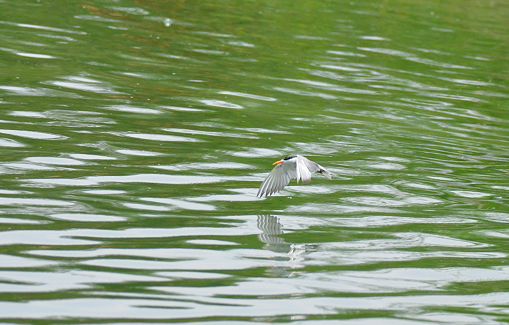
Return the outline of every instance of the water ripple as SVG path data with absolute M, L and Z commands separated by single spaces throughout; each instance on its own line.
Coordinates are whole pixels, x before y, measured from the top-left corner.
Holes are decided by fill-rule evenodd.
M 214 100 L 200 100 L 200 102 L 208 106 L 217 107 L 227 108 L 240 109 L 244 108 L 243 106 L 236 104 L 220 100 Z
M 507 52 L 504 5 L 471 5 L 476 13 L 465 20 L 463 6 L 413 2 L 411 6 L 352 2 L 339 6 L 329 1 L 309 6 L 204 1 L 189 3 L 158 2 L 71 4 L 56 6 L 27 1 L 0 2 L 11 21 L 0 21 L 4 80 L 0 88 L 0 144 L 4 158 L 0 163 L 0 259 L 1 321 L 31 323 L 80 322 L 169 322 L 199 324 L 321 323 L 326 324 L 498 324 L 507 319 L 507 247 L 509 215 L 506 205 L 509 134 L 507 113 Z M 276 160 L 291 154 L 304 154 L 331 170 L 335 177 L 329 181 L 317 174 L 309 185 L 292 183 L 276 196 L 258 199 L 255 191 Z
M 212 136 L 223 137 L 243 138 L 252 139 L 257 139 L 257 137 L 253 135 L 250 135 L 245 133 L 243 134 L 227 132 L 215 132 L 211 131 L 193 130 L 189 129 L 171 128 L 163 128 L 162 130 L 170 132 L 189 134 L 195 135 L 195 134 Z
M 127 137 L 139 139 L 155 141 L 172 142 L 199 142 L 204 141 L 198 139 L 187 137 L 178 136 L 162 134 L 148 133 L 123 132 L 111 132 L 111 134 L 123 137 Z
M 47 26 L 31 24 L 21 23 L 17 23 L 5 21 L 0 21 L 0 24 L 14 25 L 20 27 L 28 28 L 33 29 L 40 29 L 50 31 L 67 33 L 84 35 L 88 34 L 86 32 L 74 30 L 64 29 L 51 27 Z
M 123 221 L 127 220 L 123 217 L 107 215 L 93 214 L 68 213 L 60 213 L 58 214 L 53 214 L 49 217 L 57 219 L 70 221 L 89 222 L 113 222 Z
M 250 317 L 254 314 L 261 318 L 288 315 L 335 315 L 337 308 L 345 311 L 380 310 L 403 313 L 413 309 L 421 317 L 434 316 L 440 319 L 438 313 L 423 313 L 421 309 L 450 308 L 461 308 L 466 305 L 475 306 L 482 311 L 504 315 L 504 309 L 491 307 L 503 304 L 509 297 L 507 293 L 502 292 L 473 295 L 435 295 L 431 294 L 407 296 L 405 300 L 401 301 L 400 297 L 386 296 L 364 297 L 303 297 L 299 299 L 275 298 L 258 299 L 242 298 L 235 299 L 211 296 L 193 296 L 193 300 L 183 301 L 176 299 L 169 299 L 172 295 L 171 287 L 156 287 L 160 292 L 164 292 L 166 299 L 154 299 L 162 297 L 150 295 L 146 298 L 141 295 L 124 295 L 128 298 L 120 298 L 117 294 L 110 297 L 92 298 L 71 298 L 64 300 L 47 299 L 43 300 L 32 300 L 28 302 L 0 302 L 1 311 L 0 317 L 7 318 L 15 318 L 22 314 L 26 318 L 30 319 L 63 317 L 74 318 L 82 318 L 93 317 L 103 319 L 192 319 L 217 317 L 217 315 L 236 315 L 236 317 Z M 374 318 L 375 323 L 355 322 L 355 324 L 373 324 L 390 321 L 395 324 L 420 324 L 413 322 L 399 322 L 384 318 Z M 471 316 L 468 321 L 472 321 L 477 317 Z
M 133 106 L 127 105 L 109 105 L 111 106 L 106 106 L 105 109 L 123 112 L 137 113 L 142 114 L 161 114 L 162 112 L 158 110 L 152 109 Z
M 219 162 L 215 163 L 192 163 L 172 165 L 163 165 L 151 166 L 151 167 L 159 169 L 176 171 L 197 170 L 207 170 L 226 169 L 230 170 L 231 169 L 251 169 L 255 168 L 254 166 L 242 163 L 228 162 Z
M 121 275 L 114 273 L 108 272 L 88 271 L 75 270 L 71 271 L 64 271 L 56 273 L 23 271 L 19 272 L 5 271 L 0 271 L 0 277 L 12 283 L 0 285 L 0 292 L 56 292 L 64 290 L 75 290 L 91 288 L 98 284 L 106 283 L 110 284 L 115 283 L 132 282 L 162 282 L 167 280 L 156 276 L 132 275 L 127 274 Z
M 31 139 L 52 140 L 58 140 L 67 139 L 67 137 L 65 136 L 50 133 L 44 132 L 32 131 L 18 130 L 0 129 L 0 133 L 5 134 Z
M 61 200 L 50 199 L 30 198 L 0 197 L 0 205 L 8 205 L 37 206 L 69 206 L 74 204 L 74 203 Z
M 277 100 L 276 98 L 263 96 L 245 93 L 236 92 L 228 91 L 220 91 L 219 94 L 235 96 L 242 97 L 246 98 L 259 100 L 272 102 Z
M 54 186 L 58 185 L 71 186 L 95 186 L 104 183 L 140 183 L 163 184 L 194 184 L 215 183 L 224 181 L 226 179 L 221 177 L 211 176 L 175 175 L 150 174 L 134 174 L 136 175 L 118 176 L 90 176 L 83 178 L 75 178 L 39 179 L 29 179 L 26 181 L 33 184 L 50 185 Z
M 216 207 L 215 206 L 206 204 L 191 202 L 185 200 L 181 200 L 165 198 L 141 198 L 141 200 L 151 202 L 157 203 L 174 206 L 181 209 L 192 210 L 208 211 L 212 211 L 216 209 Z
M 3 147 L 14 147 L 12 148 L 20 147 L 24 147 L 25 145 L 17 141 L 10 139 L 0 138 L 0 146 Z

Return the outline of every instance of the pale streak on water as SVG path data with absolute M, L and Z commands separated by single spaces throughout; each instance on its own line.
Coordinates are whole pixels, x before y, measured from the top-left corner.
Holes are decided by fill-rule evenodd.
M 40 4 L 23 1 L 0 4 L 4 13 L 10 4 L 25 14 L 2 18 L 0 31 L 3 79 L 0 83 L 0 145 L 2 149 L 0 201 L 0 319 L 12 323 L 42 322 L 77 323 L 185 322 L 189 324 L 260 324 L 272 321 L 296 324 L 498 324 L 507 319 L 509 268 L 506 264 L 509 215 L 506 198 L 508 151 L 507 84 L 497 73 L 508 70 L 507 60 L 489 47 L 484 30 L 493 27 L 481 13 L 466 38 L 479 44 L 441 40 L 465 32 L 461 23 L 438 24 L 434 16 L 417 29 L 412 18 L 352 3 L 322 4 L 316 17 L 297 8 L 288 22 L 287 11 L 230 4 L 216 12 L 216 4 L 205 1 L 183 10 L 175 4 L 139 8 L 121 0 L 113 6 L 97 3 L 76 6 L 68 3 Z M 295 153 L 307 155 L 335 173 L 332 182 L 316 176 L 309 185 L 293 184 L 272 198 L 257 199 L 257 189 L 276 159 Z M 373 17 L 395 20 L 398 30 L 432 35 L 401 40 L 405 35 L 364 24 Z M 451 9 L 430 4 L 444 17 L 459 15 Z M 293 24 L 297 16 L 313 20 L 315 24 Z M 237 26 L 256 27 L 248 32 Z M 247 20 L 234 24 L 243 14 Z

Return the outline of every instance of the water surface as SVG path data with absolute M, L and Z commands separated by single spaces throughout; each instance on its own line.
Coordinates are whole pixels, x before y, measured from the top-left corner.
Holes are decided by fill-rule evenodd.
M 295 324 L 505 324 L 509 297 L 507 180 L 509 133 L 507 73 L 508 6 L 503 2 L 457 2 L 401 1 L 384 3 L 333 1 L 290 3 L 241 2 L 75 1 L 31 2 L 0 2 L 1 16 L 0 146 L 3 153 L 0 163 L 0 257 L 0 320 L 11 323 L 121 323 L 258 324 L 277 321 Z M 277 159 L 300 153 L 328 168 L 334 175 L 332 182 L 318 175 L 307 185 L 292 183 L 273 198 L 256 198 L 257 189 Z

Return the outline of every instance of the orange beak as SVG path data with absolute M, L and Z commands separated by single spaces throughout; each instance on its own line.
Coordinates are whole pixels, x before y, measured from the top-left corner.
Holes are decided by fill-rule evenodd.
M 275 165 L 283 163 L 283 160 L 281 160 L 274 162 L 273 165 Z

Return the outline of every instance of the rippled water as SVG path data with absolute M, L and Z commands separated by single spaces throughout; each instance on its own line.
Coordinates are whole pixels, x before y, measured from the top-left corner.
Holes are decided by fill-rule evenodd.
M 507 321 L 509 294 L 507 176 L 509 153 L 507 3 L 495 1 L 467 2 L 402 1 L 377 3 L 336 1 L 286 3 L 201 1 L 197 2 L 117 1 L 0 1 L 0 72 L 0 145 L 2 149 L 0 201 L 0 319 L 13 324 L 179 322 L 193 324 L 259 324 L 269 322 L 300 324 L 501 324 Z M 317 174 L 307 186 L 293 182 L 273 198 L 257 199 L 256 191 L 276 160 L 291 154 L 303 154 L 329 169 L 334 175 L 332 182 Z

